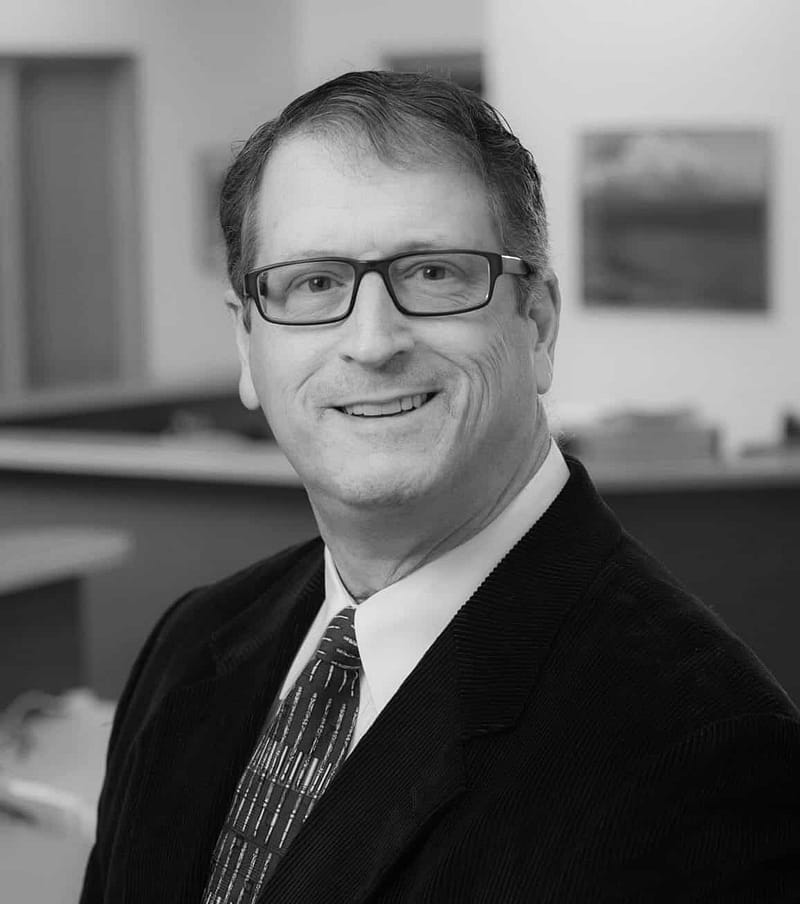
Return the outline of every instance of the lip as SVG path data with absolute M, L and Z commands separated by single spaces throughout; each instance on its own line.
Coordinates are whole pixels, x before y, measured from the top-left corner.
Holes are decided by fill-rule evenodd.
M 431 401 L 434 396 L 439 392 L 439 390 L 425 389 L 420 390 L 411 390 L 407 392 L 398 393 L 391 396 L 373 399 L 369 398 L 358 398 L 351 400 L 338 403 L 330 406 L 342 411 L 345 407 L 361 404 L 378 405 L 388 404 L 399 399 L 406 398 L 416 395 L 425 395 L 429 396 L 425 404 Z
M 349 423 L 366 425 L 373 424 L 382 424 L 406 422 L 410 418 L 424 411 L 428 406 L 438 395 L 438 390 L 426 393 L 427 399 L 420 407 L 408 409 L 393 415 L 377 416 L 360 416 L 348 414 L 344 408 L 334 407 L 330 409 L 347 419 Z M 371 404 L 386 404 L 386 401 L 392 401 L 406 396 L 394 396 L 385 401 Z

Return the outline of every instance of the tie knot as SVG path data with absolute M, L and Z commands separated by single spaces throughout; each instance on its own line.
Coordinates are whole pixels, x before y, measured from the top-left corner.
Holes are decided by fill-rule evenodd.
M 333 663 L 343 668 L 359 669 L 361 665 L 355 634 L 354 618 L 356 609 L 348 606 L 332 618 L 325 631 L 316 655 L 323 661 Z

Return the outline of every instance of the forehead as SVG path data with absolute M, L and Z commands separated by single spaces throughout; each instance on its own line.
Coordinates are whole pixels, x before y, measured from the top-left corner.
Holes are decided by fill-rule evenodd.
M 477 250 L 500 250 L 498 234 L 484 184 L 466 165 L 450 160 L 440 165 L 430 161 L 417 167 L 394 166 L 383 162 L 373 153 L 360 149 L 350 149 L 316 136 L 298 135 L 282 140 L 273 151 L 264 169 L 255 212 L 257 258 L 256 267 L 273 261 L 326 254 L 353 256 L 390 254 L 416 247 L 473 248 Z

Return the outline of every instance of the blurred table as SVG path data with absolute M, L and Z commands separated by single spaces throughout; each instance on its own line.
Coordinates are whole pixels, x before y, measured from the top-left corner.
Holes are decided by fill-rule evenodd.
M 84 527 L 30 527 L 23 530 L 0 531 L 0 709 L 20 693 L 33 688 L 55 693 L 86 683 L 83 655 L 84 631 L 82 612 L 82 584 L 88 573 L 122 564 L 133 546 L 126 532 Z

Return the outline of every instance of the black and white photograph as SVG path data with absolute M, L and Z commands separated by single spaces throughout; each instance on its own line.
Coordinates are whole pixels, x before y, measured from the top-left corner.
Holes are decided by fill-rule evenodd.
M 800 192 L 800 2 L 741 0 L 404 0 L 403 4 L 320 0 L 4 0 L 0 5 L 0 904 L 798 904 L 800 897 Z

